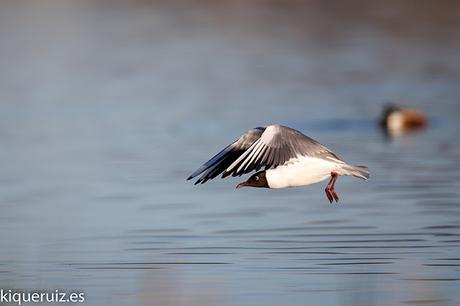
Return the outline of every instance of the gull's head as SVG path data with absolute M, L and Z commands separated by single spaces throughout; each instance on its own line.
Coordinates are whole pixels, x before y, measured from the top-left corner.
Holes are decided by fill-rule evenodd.
M 251 176 L 248 180 L 237 185 L 236 188 L 249 187 L 269 188 L 266 176 L 266 171 L 260 171 Z

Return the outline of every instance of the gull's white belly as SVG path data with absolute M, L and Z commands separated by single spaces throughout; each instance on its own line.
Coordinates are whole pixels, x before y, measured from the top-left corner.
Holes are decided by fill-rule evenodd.
M 282 188 L 304 186 L 322 181 L 329 177 L 332 171 L 341 172 L 340 169 L 341 161 L 330 161 L 322 159 L 310 157 L 300 157 L 299 159 L 293 160 L 282 166 L 280 166 L 274 169 L 270 169 L 266 171 L 266 176 L 268 184 L 270 188 Z

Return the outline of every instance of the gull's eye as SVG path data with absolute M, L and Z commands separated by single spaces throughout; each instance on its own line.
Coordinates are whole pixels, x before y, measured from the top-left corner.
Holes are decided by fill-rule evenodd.
M 259 180 L 259 176 L 255 176 L 254 178 L 257 182 Z

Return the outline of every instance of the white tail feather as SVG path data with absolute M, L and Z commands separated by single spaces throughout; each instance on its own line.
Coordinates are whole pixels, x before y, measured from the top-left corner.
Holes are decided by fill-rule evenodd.
M 366 180 L 368 179 L 370 175 L 369 172 L 368 167 L 364 166 L 359 166 L 345 165 L 341 167 L 344 172 L 345 175 L 349 175 L 353 176 Z

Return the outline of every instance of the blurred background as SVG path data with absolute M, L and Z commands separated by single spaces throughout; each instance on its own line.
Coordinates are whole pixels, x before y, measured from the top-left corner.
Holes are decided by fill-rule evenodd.
M 460 140 L 460 3 L 456 1 L 320 1 L 260 0 L 178 1 L 0 0 L 0 288 L 85 290 L 87 305 L 334 305 L 459 305 L 460 261 Z M 372 177 L 368 182 L 343 177 L 335 187 L 342 201 L 337 205 L 328 204 L 322 184 L 287 190 L 233 189 L 243 178 L 217 179 L 199 187 L 184 179 L 202 163 L 249 128 L 270 123 L 289 125 L 322 142 L 349 163 L 369 165 Z M 429 116 L 429 126 L 422 132 L 388 139 L 376 124 L 385 101 L 418 108 Z

